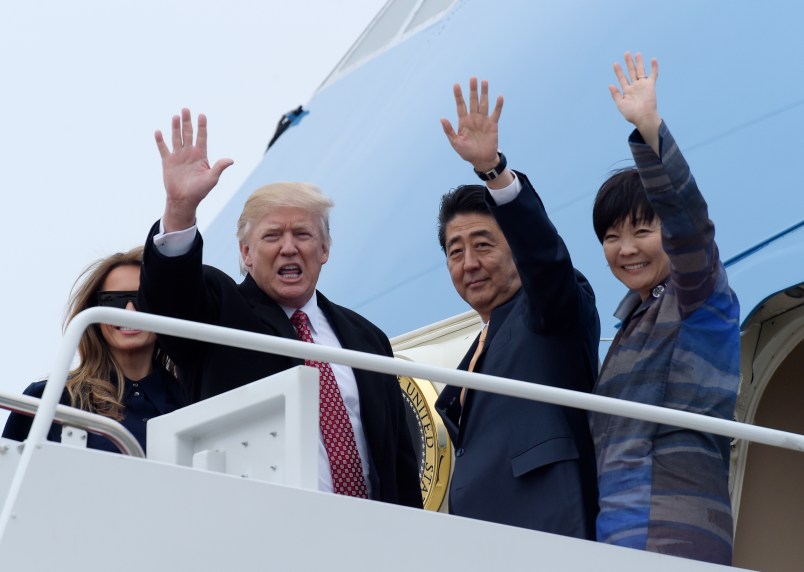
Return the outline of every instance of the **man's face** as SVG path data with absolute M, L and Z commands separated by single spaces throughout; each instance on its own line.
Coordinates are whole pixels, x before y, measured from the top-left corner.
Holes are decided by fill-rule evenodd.
M 521 286 L 520 278 L 514 262 L 510 248 L 501 230 L 492 216 L 476 213 L 457 214 L 446 225 L 445 241 L 448 268 L 455 288 L 461 297 L 487 322 L 493 309 L 509 300 Z
M 328 261 L 329 249 L 322 234 L 319 217 L 303 209 L 295 207 L 280 207 L 274 209 L 252 226 L 245 241 L 239 245 L 244 263 L 253 279 L 267 295 L 283 306 L 297 308 L 302 306 L 313 296 L 322 265 Z
M 653 288 L 666 278 L 670 270 L 669 259 L 663 248 L 661 234 L 661 225 L 658 217 L 653 220 L 632 225 L 630 219 L 608 229 L 604 235 L 603 246 L 604 254 L 613 275 L 628 288 L 639 292 L 642 300 L 646 299 Z

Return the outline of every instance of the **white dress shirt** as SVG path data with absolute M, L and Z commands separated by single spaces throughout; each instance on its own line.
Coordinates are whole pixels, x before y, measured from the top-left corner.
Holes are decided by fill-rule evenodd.
M 503 205 L 513 201 L 518 195 L 521 190 L 522 185 L 515 173 L 512 170 L 512 174 L 515 180 L 511 184 L 501 189 L 490 189 L 487 184 L 486 187 L 497 205 Z

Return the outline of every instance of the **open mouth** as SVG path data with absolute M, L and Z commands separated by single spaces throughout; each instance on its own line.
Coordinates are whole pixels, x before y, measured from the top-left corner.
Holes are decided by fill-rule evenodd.
M 288 264 L 290 265 L 285 265 L 280 268 L 278 274 L 284 279 L 292 280 L 297 279 L 301 276 L 301 269 L 299 265 L 295 264 Z
M 640 263 L 625 265 L 622 268 L 628 271 L 633 270 L 638 270 L 647 266 L 649 262 L 640 262 Z

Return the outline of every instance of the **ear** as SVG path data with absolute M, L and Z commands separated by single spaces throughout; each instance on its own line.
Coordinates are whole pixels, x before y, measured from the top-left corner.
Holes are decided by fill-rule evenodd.
M 324 243 L 323 245 L 322 243 L 322 252 L 320 260 L 322 265 L 326 263 L 328 261 L 330 248 L 328 244 Z
M 250 270 L 252 266 L 252 261 L 250 255 L 250 249 L 248 244 L 244 242 L 240 242 L 239 246 L 242 260 L 245 266 Z

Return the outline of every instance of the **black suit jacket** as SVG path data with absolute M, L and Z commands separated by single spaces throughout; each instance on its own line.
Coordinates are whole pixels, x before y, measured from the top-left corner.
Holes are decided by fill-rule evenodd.
M 450 486 L 450 512 L 459 515 L 582 538 L 594 538 L 597 492 L 594 454 L 585 411 L 472 390 L 468 391 L 463 409 L 459 403 L 460 387 L 448 386 L 436 402 L 456 447 L 454 472 Z M 591 391 L 596 377 L 599 322 L 592 289 L 581 273 L 574 269 L 567 250 L 525 175 L 517 174 L 524 186 L 515 201 L 498 207 L 488 193 L 486 199 L 511 248 L 523 286 L 510 300 L 492 310 L 486 342 L 475 368 L 476 372 L 581 391 Z M 477 345 L 476 340 L 458 367 L 466 370 Z
M 152 241 L 160 226 L 156 222 L 146 241 L 141 277 L 139 306 L 142 311 L 297 340 L 295 331 L 283 309 L 262 291 L 249 275 L 239 285 L 221 271 L 201 264 L 203 240 L 199 233 L 190 251 L 179 257 L 167 257 L 158 252 Z M 416 458 L 406 420 L 402 393 L 395 376 L 354 369 L 359 394 L 361 417 L 370 454 L 369 464 L 372 481 L 372 499 L 421 508 L 422 503 Z M 161 343 L 179 368 L 179 376 L 192 403 L 304 363 L 301 359 L 164 336 L 160 336 Z M 382 331 L 357 313 L 328 301 L 319 291 L 317 297 L 319 305 L 344 348 L 389 356 L 393 355 L 389 341 Z

